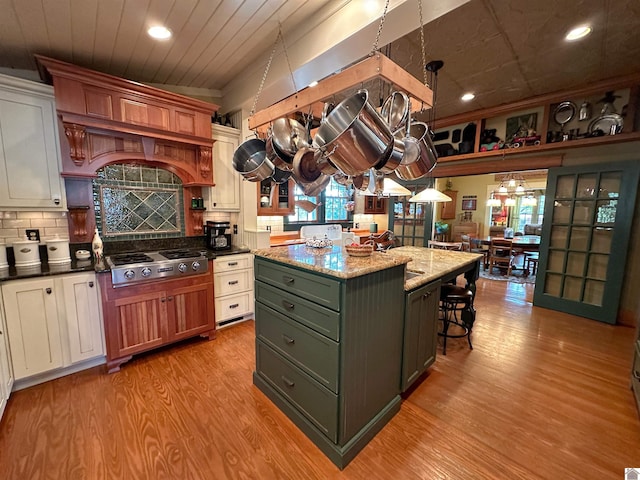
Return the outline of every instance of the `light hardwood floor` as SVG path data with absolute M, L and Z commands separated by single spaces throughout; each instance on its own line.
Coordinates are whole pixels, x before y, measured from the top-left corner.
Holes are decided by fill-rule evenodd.
M 625 467 L 640 467 L 640 424 L 629 385 L 634 333 L 630 327 L 612 326 L 531 306 L 532 286 L 479 280 L 477 302 L 478 317 L 473 335 L 474 351 L 468 350 L 465 339 L 449 340 L 447 356 L 441 356 L 415 389 L 404 396 L 401 410 L 342 472 L 335 467 L 251 382 L 254 365 L 254 336 L 253 321 L 222 330 L 214 341 L 192 341 L 138 357 L 110 376 L 102 366 L 12 394 L 0 427 L 0 479 L 402 479 L 623 479 Z

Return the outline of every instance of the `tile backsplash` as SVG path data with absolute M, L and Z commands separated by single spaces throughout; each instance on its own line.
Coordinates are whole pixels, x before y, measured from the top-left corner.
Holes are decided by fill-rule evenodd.
M 53 238 L 57 235 L 61 238 L 69 238 L 68 227 L 67 212 L 9 211 L 0 211 L 0 241 L 4 241 L 8 245 L 14 241 L 26 238 L 26 229 L 39 229 L 41 242 L 49 238 Z

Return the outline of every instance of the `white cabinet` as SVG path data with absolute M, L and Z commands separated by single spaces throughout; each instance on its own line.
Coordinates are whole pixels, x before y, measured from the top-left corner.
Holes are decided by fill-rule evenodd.
M 2 291 L 4 303 L 14 372 L 16 380 L 62 367 L 62 346 L 60 334 L 60 318 L 58 314 L 57 295 L 53 277 L 12 281 L 2 285 Z
M 94 272 L 88 272 L 61 277 L 63 287 L 66 327 L 69 349 L 70 363 L 75 363 L 104 355 L 103 326 L 100 315 L 100 303 L 95 276 Z
M 17 280 L 2 284 L 2 296 L 4 301 L 9 342 L 15 379 L 20 380 L 75 365 L 88 360 L 99 358 L 103 364 L 104 356 L 104 340 L 95 275 L 92 271 L 44 278 Z M 45 380 L 61 375 L 55 375 Z
M 14 380 L 9 351 L 8 338 L 5 319 L 4 321 L 4 311 L 2 303 L 2 297 L 0 294 L 0 420 L 3 414 L 12 389 Z
M 236 129 L 215 124 L 212 124 L 212 138 L 214 139 L 213 152 L 213 175 L 215 186 L 205 190 L 203 195 L 207 197 L 207 209 L 211 211 L 240 211 L 240 188 L 241 176 L 233 167 L 233 156 L 236 149 L 238 148 L 240 139 L 240 131 Z
M 0 208 L 61 210 L 66 209 L 63 180 L 60 175 L 61 163 L 55 104 L 52 87 L 0 74 Z
M 237 254 L 233 255 L 220 256 L 214 260 L 214 287 L 216 324 L 219 328 L 237 321 L 247 319 L 254 312 L 254 293 L 253 254 Z

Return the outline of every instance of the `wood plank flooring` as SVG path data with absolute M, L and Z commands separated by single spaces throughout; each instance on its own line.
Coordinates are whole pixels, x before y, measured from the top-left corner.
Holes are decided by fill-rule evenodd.
M 479 280 L 476 306 L 478 315 L 473 335 L 474 350 L 470 352 L 464 339 L 448 341 L 447 356 L 441 356 L 417 386 L 405 395 L 401 410 L 342 472 L 338 469 L 251 383 L 254 366 L 254 329 L 251 321 L 219 331 L 215 341 L 192 341 L 134 358 L 119 373 L 108 375 L 102 366 L 11 394 L 0 428 L 0 479 L 390 479 L 622 479 L 625 467 L 640 467 L 640 423 L 629 384 L 634 332 L 630 327 L 612 326 L 531 306 L 533 286 Z

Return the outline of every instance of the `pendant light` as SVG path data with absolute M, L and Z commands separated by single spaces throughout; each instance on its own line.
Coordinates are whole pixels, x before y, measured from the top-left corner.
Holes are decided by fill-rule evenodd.
M 490 197 L 486 202 L 486 206 L 491 207 L 500 207 L 501 203 L 500 199 L 495 197 L 495 193 L 493 190 L 490 195 Z
M 452 198 L 434 188 L 426 188 L 414 196 L 409 199 L 409 202 L 416 203 L 439 202 L 447 202 L 452 201 Z

